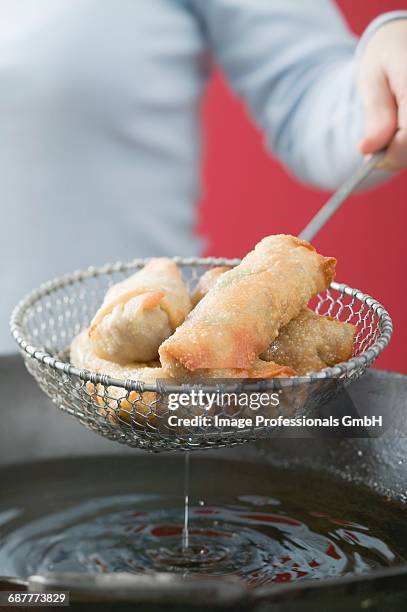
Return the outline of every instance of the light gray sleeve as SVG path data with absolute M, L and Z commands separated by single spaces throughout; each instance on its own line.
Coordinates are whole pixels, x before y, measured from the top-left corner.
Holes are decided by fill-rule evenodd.
M 216 60 L 224 70 L 234 91 L 245 100 L 253 116 L 265 135 L 267 147 L 278 157 L 287 168 L 303 181 L 322 188 L 334 189 L 355 169 L 362 159 L 357 147 L 364 128 L 362 105 L 356 84 L 358 39 L 350 32 L 335 4 L 329 0 L 190 0 L 191 5 L 201 21 Z M 367 36 L 388 19 L 399 18 L 399 14 L 390 13 L 371 25 Z M 388 175 L 382 171 L 374 180 Z

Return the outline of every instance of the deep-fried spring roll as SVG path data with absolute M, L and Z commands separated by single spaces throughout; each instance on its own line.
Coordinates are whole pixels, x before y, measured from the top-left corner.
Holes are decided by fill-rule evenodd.
M 261 356 L 263 360 L 277 362 L 282 365 L 293 367 L 300 375 L 319 370 L 325 367 L 330 367 L 340 362 L 350 359 L 352 354 L 354 336 L 356 329 L 353 325 L 335 320 L 329 317 L 321 316 L 309 309 L 304 309 L 299 316 L 282 328 L 278 336 Z
M 123 365 L 99 358 L 93 351 L 87 330 L 82 332 L 72 341 L 70 349 L 70 361 L 76 368 L 85 369 L 116 378 L 136 380 L 149 384 L 154 384 L 157 380 L 166 378 L 161 367 L 155 367 L 160 362 L 153 362 L 149 364 L 130 363 Z M 104 388 L 102 384 L 94 385 L 88 382 L 87 392 L 101 408 L 106 408 L 110 417 L 119 417 L 130 423 L 132 414 L 136 423 L 141 424 L 141 420 L 145 417 L 151 422 L 155 420 L 155 413 L 149 406 L 156 398 L 154 392 L 144 392 L 140 402 L 140 394 L 135 391 L 127 392 L 125 388 L 111 386 Z
M 281 329 L 278 336 L 260 357 L 266 361 L 271 361 L 294 368 L 300 376 L 301 375 L 327 367 L 331 367 L 336 364 L 351 358 L 355 331 L 355 327 L 348 323 L 341 322 L 326 316 L 325 317 L 318 315 L 309 309 L 304 309 L 298 316 Z M 222 274 L 231 268 L 226 266 L 211 268 L 202 276 L 192 297 L 193 305 L 201 300 L 214 285 Z
M 208 270 L 201 276 L 195 289 L 191 297 L 193 308 L 203 298 L 214 285 L 221 275 L 230 270 L 232 268 L 229 266 L 217 266 Z
M 277 235 L 264 238 L 234 269 L 224 273 L 171 337 L 161 345 L 159 352 L 164 371 L 174 377 L 182 377 L 187 372 L 202 371 L 202 377 L 208 370 L 229 369 L 250 370 L 258 357 L 278 335 L 280 329 L 299 314 L 313 296 L 327 288 L 333 279 L 337 260 L 319 255 L 311 244 L 289 235 Z
M 123 364 L 131 362 L 146 362 L 157 359 L 159 345 L 174 332 L 176 327 L 182 323 L 191 308 L 191 303 L 185 284 L 175 263 L 167 258 L 157 258 L 148 262 L 143 269 L 125 280 L 111 287 L 107 292 L 103 303 L 93 319 L 89 333 L 93 351 L 100 358 Z

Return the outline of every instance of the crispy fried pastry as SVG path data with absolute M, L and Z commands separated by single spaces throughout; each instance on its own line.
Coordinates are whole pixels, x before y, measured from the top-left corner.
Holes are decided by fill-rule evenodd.
M 164 372 L 175 378 L 184 376 L 188 372 L 198 372 L 203 376 L 210 376 L 211 370 L 251 370 L 257 359 L 278 335 L 281 328 L 298 315 L 307 305 L 311 298 L 328 287 L 334 277 L 336 260 L 319 255 L 311 244 L 289 235 L 277 235 L 264 238 L 236 267 L 220 276 L 216 283 L 191 312 L 182 325 L 160 346 L 159 353 Z
M 321 316 L 309 309 L 304 309 L 297 318 L 292 320 L 282 328 L 278 336 L 261 356 L 265 361 L 271 361 L 294 368 L 300 375 L 321 370 L 326 367 L 331 367 L 338 363 L 351 359 L 355 330 L 355 326 L 327 317 Z
M 191 303 L 185 284 L 175 263 L 167 258 L 159 258 L 150 260 L 143 269 L 125 280 L 111 287 L 107 292 L 103 303 L 92 321 L 89 334 L 93 352 L 100 358 L 121 364 L 132 362 L 146 362 L 157 359 L 159 345 L 171 335 L 177 326 L 181 324 L 191 308 Z

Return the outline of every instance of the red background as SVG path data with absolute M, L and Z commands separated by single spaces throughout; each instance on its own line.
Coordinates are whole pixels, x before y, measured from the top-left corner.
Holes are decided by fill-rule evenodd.
M 275 233 L 298 233 L 327 198 L 328 194 L 305 187 L 289 177 L 279 164 L 265 152 L 261 135 L 248 116 L 242 104 L 231 94 L 221 74 L 217 73 L 210 83 L 203 110 L 205 146 L 204 169 L 204 193 L 200 208 L 200 221 L 199 232 L 210 238 L 206 254 L 231 257 L 242 256 L 264 235 Z M 405 255 L 403 247 L 405 242 L 407 173 L 403 173 L 387 184 L 369 193 L 353 196 L 314 240 L 316 248 L 326 255 L 333 255 L 338 258 L 337 280 L 358 288 L 375 297 L 387 308 L 392 316 L 395 327 L 392 343 L 376 363 L 378 367 L 407 373 L 404 351 L 407 346 L 407 329 L 404 300 L 406 293 Z M 373 18 L 384 11 L 407 8 L 405 2 L 370 0 L 340 0 L 339 4 L 354 31 L 360 34 Z

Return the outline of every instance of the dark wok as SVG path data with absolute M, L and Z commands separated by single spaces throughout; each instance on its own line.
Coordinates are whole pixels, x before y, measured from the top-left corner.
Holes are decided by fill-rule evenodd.
M 264 587 L 250 595 L 244 586 L 227 581 L 215 585 L 209 580 L 200 581 L 198 588 L 195 580 L 180 583 L 178 578 L 160 583 L 145 577 L 123 578 L 124 583 L 111 582 L 111 577 L 101 577 L 94 581 L 82 576 L 65 577 L 39 581 L 31 585 L 35 590 L 60 587 L 71 591 L 75 609 L 117 609 L 118 601 L 132 609 L 148 609 L 209 609 L 251 609 L 260 611 L 323 610 L 395 610 L 407 610 L 407 565 L 373 572 L 362 576 L 343 577 L 329 580 Z M 330 473 L 332 477 L 350 479 L 359 486 L 372 488 L 397 500 L 404 501 L 407 491 L 406 455 L 407 441 L 403 430 L 407 397 L 407 377 L 380 371 L 372 371 L 351 387 L 349 394 L 354 405 L 368 412 L 378 407 L 385 409 L 391 417 L 389 430 L 379 438 L 331 438 L 274 439 L 251 446 L 245 446 L 209 453 L 219 459 L 277 464 L 289 469 L 298 465 L 313 472 Z M 34 461 L 94 455 L 103 455 L 106 461 L 114 462 L 114 456 L 134 456 L 134 462 L 163 461 L 163 457 L 147 455 L 105 440 L 88 431 L 67 415 L 57 410 L 45 397 L 25 370 L 20 356 L 0 358 L 0 391 L 2 418 L 0 433 L 0 463 L 9 468 L 1 474 L 9 474 L 10 481 L 0 482 L 0 489 L 4 491 L 19 472 L 32 469 L 35 478 Z M 17 575 L 1 581 L 1 589 L 26 588 L 26 583 L 21 583 Z M 343 412 L 350 401 L 348 395 L 335 399 L 335 410 Z M 63 468 L 63 461 L 48 463 L 54 466 L 54 475 Z M 172 457 L 171 461 L 178 462 L 182 470 L 182 458 Z

